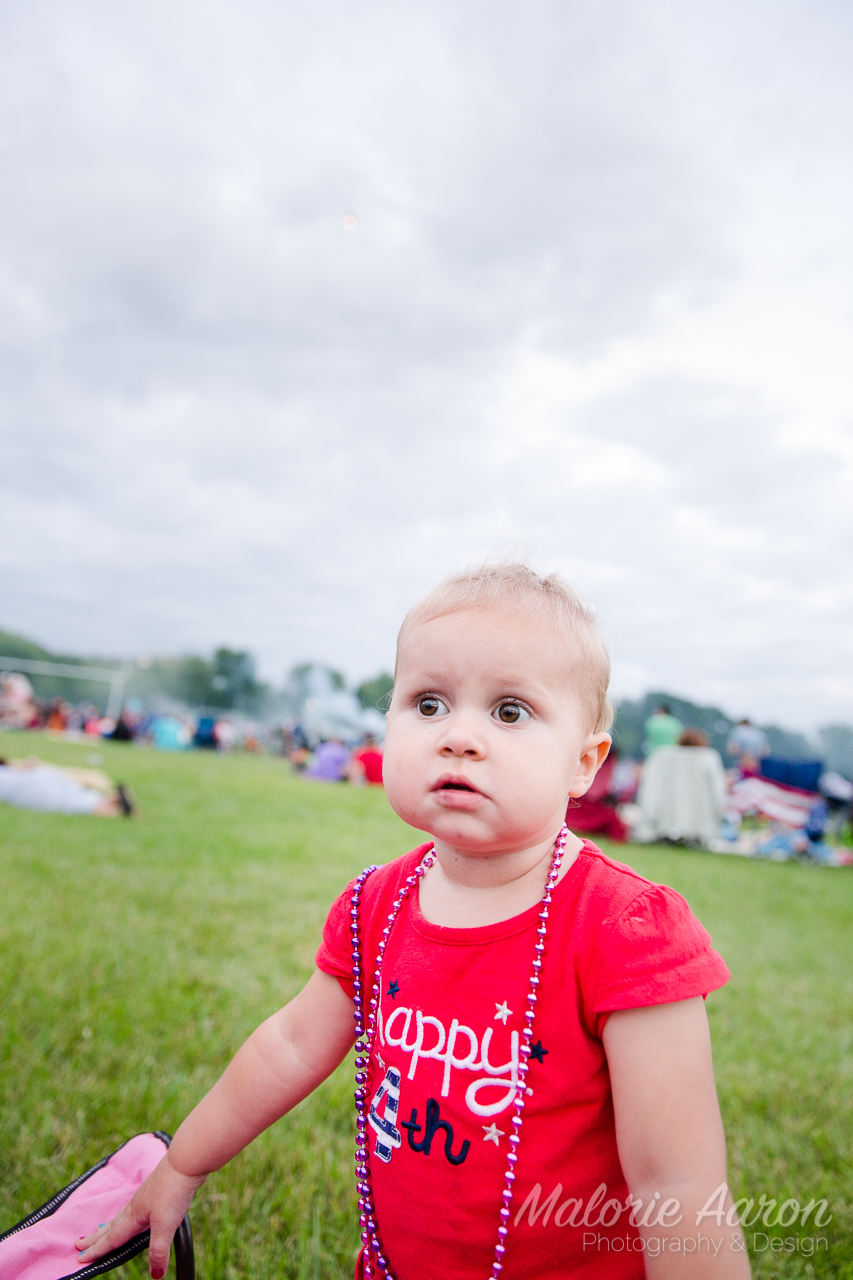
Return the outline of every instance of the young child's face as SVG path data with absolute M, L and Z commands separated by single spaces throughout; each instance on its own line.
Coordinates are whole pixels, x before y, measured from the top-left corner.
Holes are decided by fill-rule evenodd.
M 467 854 L 495 854 L 516 851 L 554 837 L 563 820 L 569 796 L 584 794 L 608 748 L 609 735 L 589 733 L 563 637 L 551 626 L 513 611 L 479 609 L 455 613 L 412 625 L 402 638 L 388 722 L 383 778 L 392 808 L 410 825 Z

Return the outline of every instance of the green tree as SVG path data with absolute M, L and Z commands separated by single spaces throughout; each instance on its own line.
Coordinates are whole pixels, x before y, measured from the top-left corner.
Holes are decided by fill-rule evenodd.
M 173 688 L 175 696 L 191 705 L 225 710 L 236 709 L 247 711 L 256 710 L 266 690 L 255 679 L 254 660 L 248 652 L 219 647 L 210 661 L 196 655 L 188 655 L 178 661 Z
M 223 707 L 227 705 L 217 695 L 213 682 L 216 673 L 213 664 L 198 655 L 188 655 L 178 660 L 174 677 L 174 683 L 170 691 L 181 701 L 193 706 L 218 706 Z
M 72 703 L 83 701 L 96 704 L 103 710 L 107 705 L 108 684 L 61 676 L 27 673 L 37 699 L 43 701 L 60 697 Z M 117 665 L 116 660 L 88 659 L 52 652 L 28 638 L 0 630 L 0 656 L 72 665 L 87 665 L 95 667 L 111 667 Z
M 356 695 L 364 708 L 374 708 L 383 712 L 387 710 L 393 688 L 393 677 L 384 671 L 372 679 L 363 682 L 356 690 Z
M 30 660 L 57 661 L 56 656 L 35 642 L 18 635 L 0 630 L 0 656 L 16 657 Z
M 262 693 L 262 689 L 256 679 L 254 660 L 247 651 L 236 651 L 222 647 L 215 650 L 211 686 L 219 699 L 209 705 L 248 710 L 254 708 Z

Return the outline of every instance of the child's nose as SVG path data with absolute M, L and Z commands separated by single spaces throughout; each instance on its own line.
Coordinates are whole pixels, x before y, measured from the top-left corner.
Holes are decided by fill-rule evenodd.
M 482 758 L 485 753 L 485 747 L 481 735 L 477 733 L 474 727 L 463 718 L 458 718 L 455 722 L 448 725 L 439 742 L 439 751 L 442 756 L 453 757 Z

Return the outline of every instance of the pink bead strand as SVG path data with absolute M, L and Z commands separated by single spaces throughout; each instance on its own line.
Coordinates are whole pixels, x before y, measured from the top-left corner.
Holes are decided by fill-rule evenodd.
M 432 847 L 400 888 L 382 932 L 365 1022 L 363 1007 L 364 978 L 360 940 L 360 900 L 365 881 L 377 868 L 374 864 L 361 872 L 353 887 L 350 906 L 356 1042 L 356 1087 L 354 1094 L 356 1113 L 356 1167 L 362 1243 L 365 1247 L 363 1272 L 366 1280 L 394 1280 L 380 1244 L 370 1181 L 367 1085 L 369 1065 L 374 1046 L 381 993 L 382 962 L 391 931 L 404 902 L 418 881 L 435 862 L 436 856 Z M 556 840 L 541 906 L 529 988 L 518 1070 L 519 1086 L 512 1104 L 516 1113 L 511 1118 L 512 1131 L 499 1213 L 498 1238 L 492 1270 L 493 1280 L 500 1276 L 503 1266 L 510 1213 L 509 1204 L 512 1199 L 523 1109 L 537 996 L 552 893 L 557 881 L 568 831 L 564 823 Z

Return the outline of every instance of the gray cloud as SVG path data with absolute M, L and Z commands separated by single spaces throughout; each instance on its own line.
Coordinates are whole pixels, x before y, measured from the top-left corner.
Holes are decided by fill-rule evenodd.
M 853 716 L 849 582 L 853 391 L 849 360 L 851 295 L 849 11 L 835 4 L 592 3 L 299 5 L 106 3 L 9 5 L 0 18 L 0 344 L 2 624 L 86 652 L 168 651 L 223 642 L 252 646 L 273 678 L 305 655 L 332 661 L 359 677 L 390 661 L 398 618 L 415 596 L 449 568 L 494 550 L 520 550 L 571 574 L 598 604 L 616 654 L 616 689 L 633 692 L 652 684 L 803 724 Z

